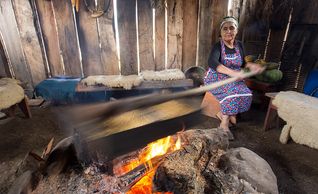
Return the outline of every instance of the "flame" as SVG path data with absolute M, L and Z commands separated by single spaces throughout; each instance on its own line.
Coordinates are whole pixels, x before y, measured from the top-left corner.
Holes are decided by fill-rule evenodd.
M 149 163 L 152 158 L 170 153 L 177 150 L 181 148 L 181 139 L 178 135 L 176 139 L 168 135 L 168 137 L 160 139 L 147 145 L 141 152 L 139 155 L 138 159 L 133 160 L 129 162 L 129 164 L 122 166 L 120 170 L 127 172 L 133 169 L 139 165 L 143 163 Z M 149 166 L 151 166 L 150 171 L 131 188 L 127 193 L 128 194 L 144 194 L 153 193 L 152 190 L 152 180 L 156 170 L 156 167 L 152 167 L 151 163 Z

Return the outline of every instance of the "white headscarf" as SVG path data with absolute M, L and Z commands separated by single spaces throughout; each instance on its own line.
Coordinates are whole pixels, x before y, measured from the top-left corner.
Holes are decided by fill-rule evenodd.
M 238 27 L 238 23 L 237 19 L 231 16 L 226 16 L 228 17 L 224 17 L 221 23 L 220 28 L 221 29 L 225 23 L 229 22 L 233 23 L 237 30 Z

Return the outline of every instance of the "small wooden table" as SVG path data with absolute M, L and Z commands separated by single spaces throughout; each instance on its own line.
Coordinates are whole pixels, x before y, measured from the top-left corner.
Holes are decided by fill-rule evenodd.
M 265 131 L 270 129 L 271 127 L 271 123 L 276 119 L 275 123 L 277 128 L 279 127 L 279 118 L 277 112 L 277 107 L 274 105 L 272 103 L 273 100 L 278 93 L 279 92 L 273 92 L 271 93 L 265 93 L 265 97 L 266 96 L 270 98 L 270 100 L 267 111 L 264 123 L 263 130 Z

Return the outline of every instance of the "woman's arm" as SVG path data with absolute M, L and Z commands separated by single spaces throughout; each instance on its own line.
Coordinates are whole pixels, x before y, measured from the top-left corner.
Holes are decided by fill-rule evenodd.
M 231 69 L 227 67 L 222 64 L 219 64 L 216 69 L 217 71 L 217 72 L 225 74 L 231 77 L 238 77 L 242 76 L 243 72 L 242 71 L 238 71 Z
M 208 62 L 210 68 L 213 69 L 218 72 L 221 73 L 225 74 L 232 77 L 237 76 L 239 76 L 239 72 L 241 71 L 236 71 L 229 68 L 228 68 L 221 63 L 221 46 L 220 42 L 218 42 L 212 47 Z
M 261 66 L 261 65 L 254 63 L 248 62 L 247 64 L 246 62 L 246 67 L 250 69 L 250 71 L 255 72 L 258 74 L 263 72 L 265 69 L 266 68 Z

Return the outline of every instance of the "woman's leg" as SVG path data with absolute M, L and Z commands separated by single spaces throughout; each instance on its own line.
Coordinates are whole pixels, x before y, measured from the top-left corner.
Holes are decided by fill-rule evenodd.
M 234 125 L 236 125 L 237 122 L 236 115 L 232 115 L 230 116 L 229 117 L 230 123 Z
M 224 129 L 225 131 L 229 131 L 229 117 L 230 119 L 229 115 L 222 115 L 221 123 L 220 124 L 220 128 Z

